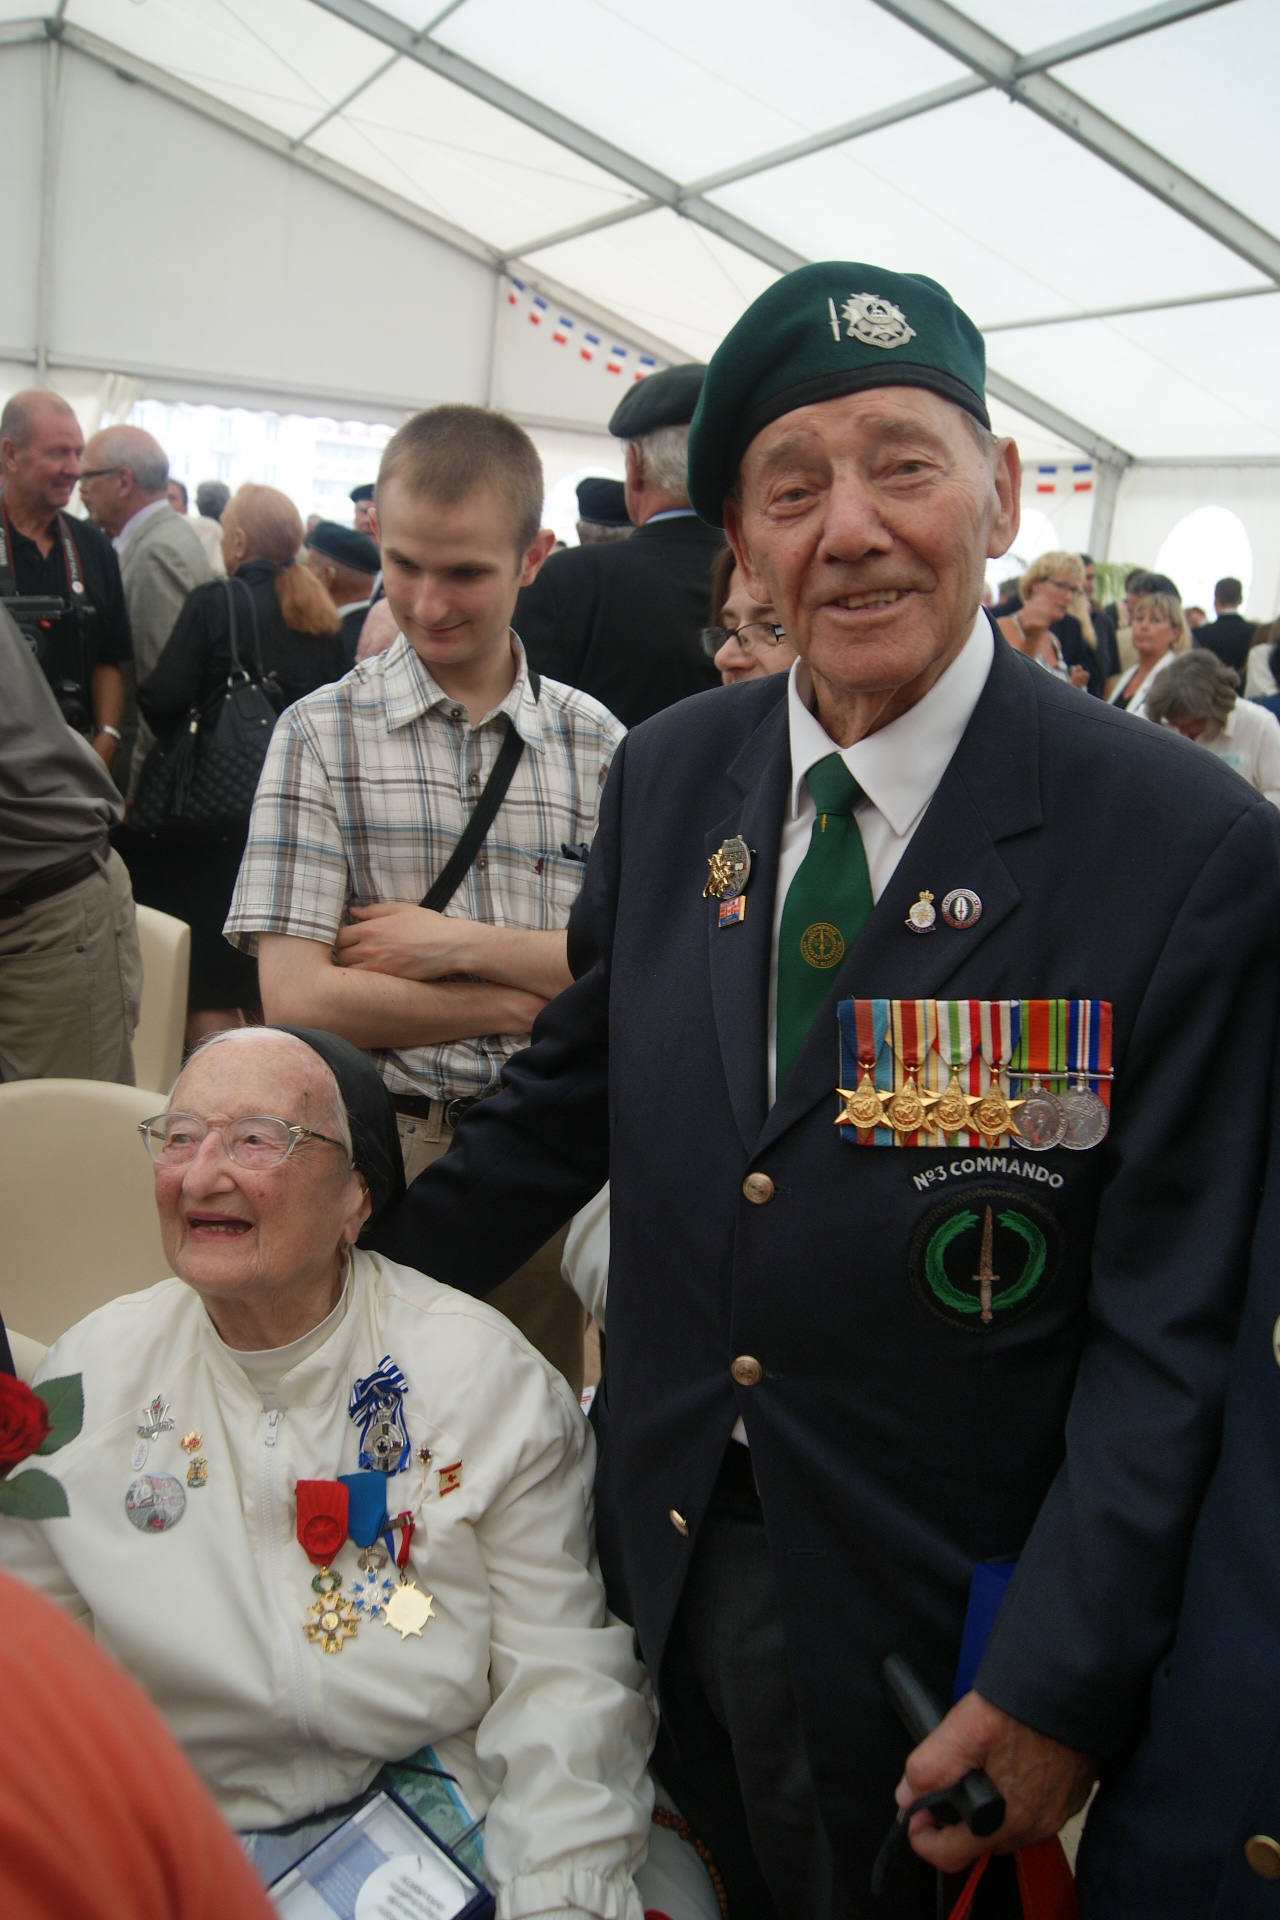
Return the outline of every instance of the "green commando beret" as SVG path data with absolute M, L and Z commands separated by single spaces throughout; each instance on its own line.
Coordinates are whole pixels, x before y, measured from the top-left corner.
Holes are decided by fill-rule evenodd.
M 985 403 L 985 352 L 981 334 L 942 286 L 925 276 L 895 273 L 866 263 L 822 262 L 801 267 L 779 280 L 754 302 L 724 339 L 711 360 L 689 434 L 688 483 L 691 502 L 704 522 L 723 525 L 723 501 L 733 488 L 740 459 L 753 438 L 772 421 L 796 409 L 872 387 L 903 385 L 927 388 L 960 405 L 986 427 L 990 425 Z

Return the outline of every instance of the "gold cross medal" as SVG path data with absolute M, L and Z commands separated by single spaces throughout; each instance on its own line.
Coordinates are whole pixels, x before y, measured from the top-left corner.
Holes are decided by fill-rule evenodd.
M 341 1594 L 342 1577 L 327 1566 L 321 1568 L 312 1579 L 312 1590 L 319 1596 L 309 1609 L 303 1624 L 308 1640 L 314 1644 L 318 1643 L 325 1654 L 340 1652 L 347 1639 L 355 1637 L 358 1627 L 354 1602 Z
M 731 836 L 708 860 L 709 872 L 703 890 L 703 898 L 715 897 L 719 903 L 717 921 L 719 928 L 741 923 L 745 917 L 745 890 L 750 876 L 752 861 L 751 853 L 741 836 Z

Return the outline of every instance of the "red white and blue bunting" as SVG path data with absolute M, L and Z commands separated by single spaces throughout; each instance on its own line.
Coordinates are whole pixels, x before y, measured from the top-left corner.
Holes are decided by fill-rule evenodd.
M 620 387 L 640 381 L 667 363 L 618 341 L 617 337 L 601 330 L 597 324 L 569 314 L 519 279 L 509 275 L 505 281 L 505 304 L 523 316 L 531 327 L 538 329 L 548 348 L 577 363 L 584 374 L 603 374 Z
M 1037 494 L 1080 493 L 1091 491 L 1094 485 L 1094 470 L 1092 461 L 1077 462 L 1038 463 L 1033 470 Z

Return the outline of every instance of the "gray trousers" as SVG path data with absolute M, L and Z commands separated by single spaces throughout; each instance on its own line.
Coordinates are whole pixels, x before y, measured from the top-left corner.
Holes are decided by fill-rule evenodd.
M 138 1022 L 143 975 L 128 869 L 112 850 L 104 870 L 0 923 L 0 1081 L 57 1077 L 136 1083 L 131 1042 Z

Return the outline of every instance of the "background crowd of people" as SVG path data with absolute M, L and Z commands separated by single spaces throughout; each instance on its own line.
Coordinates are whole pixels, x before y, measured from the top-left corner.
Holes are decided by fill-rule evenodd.
M 162 1295 L 115 1301 L 59 1342 L 59 1362 L 93 1380 L 96 1433 L 130 1420 L 160 1371 L 185 1381 L 192 1453 L 221 1432 L 206 1552 L 167 1563 L 162 1633 L 138 1618 L 112 1563 L 111 1443 L 80 1448 L 68 1473 L 78 1501 L 65 1557 L 37 1533 L 7 1559 L 28 1580 L 96 1615 L 251 1842 L 363 1793 L 417 1724 L 388 1635 L 377 1705 L 333 1691 L 304 1739 L 270 1736 L 270 1622 L 244 1627 L 240 1656 L 259 1676 L 210 1736 L 205 1676 L 183 1670 L 190 1605 L 276 1577 L 233 1489 L 252 1475 L 258 1419 L 289 1406 L 285 1379 L 322 1382 L 283 1442 L 301 1513 L 312 1451 L 341 1453 L 345 1411 L 400 1347 L 437 1354 L 438 1377 L 380 1387 L 436 1500 L 467 1486 L 445 1517 L 484 1534 L 492 1559 L 472 1567 L 431 1509 L 440 1614 L 436 1695 L 457 1691 L 417 1756 L 433 1774 L 440 1741 L 472 1804 L 489 1809 L 489 1862 L 530 1914 L 627 1914 L 650 1815 L 645 1767 L 656 1724 L 640 1651 L 646 1629 L 667 1652 L 657 1767 L 725 1859 L 731 1911 L 771 1918 L 799 1861 L 805 1915 L 850 1914 L 809 1770 L 763 1529 L 755 1456 L 741 1416 L 713 1471 L 714 1503 L 678 1612 L 638 1593 L 636 1642 L 604 1610 L 585 1497 L 588 1447 L 575 1408 L 598 1375 L 611 1225 L 595 1058 L 602 1021 L 564 934 L 595 844 L 615 849 L 591 865 L 596 942 L 627 834 L 657 833 L 709 751 L 725 701 L 743 735 L 729 776 L 743 791 L 766 723 L 792 776 L 782 844 L 788 907 L 845 953 L 873 911 L 969 726 L 993 726 L 985 687 L 1047 732 L 1046 782 L 1081 716 L 1096 721 L 1087 763 L 1132 798 L 1142 743 L 1160 741 L 1153 779 L 1187 778 L 1233 821 L 1249 787 L 1280 811 L 1280 630 L 1243 619 L 1239 580 L 1217 582 L 1213 619 L 1191 620 L 1168 576 L 1135 568 L 1105 605 L 1091 555 L 1048 550 L 981 611 L 957 594 L 946 641 L 947 698 L 924 724 L 918 675 L 899 716 L 917 735 L 854 729 L 858 777 L 832 748 L 838 718 L 795 692 L 821 653 L 741 538 L 742 491 L 691 478 L 690 428 L 714 370 L 685 365 L 634 386 L 609 425 L 625 449 L 625 482 L 583 481 L 576 549 L 542 528 L 543 472 L 531 439 L 503 414 L 449 405 L 409 418 L 353 500 L 355 526 L 303 518 L 274 486 L 199 487 L 196 516 L 153 436 L 125 425 L 83 439 L 70 404 L 44 388 L 14 395 L 0 418 L 0 658 L 15 699 L 0 734 L 5 780 L 0 1077 L 130 1079 L 141 982 L 133 903 L 160 909 L 191 928 L 185 1069 L 166 1111 L 142 1123 L 173 1280 Z M 980 464 L 992 529 L 1016 525 L 1016 453 L 987 428 L 981 399 L 909 386 L 903 437 Z M 773 930 L 777 1018 L 744 1109 L 795 1084 L 831 980 L 782 920 Z M 1058 1769 L 1046 1839 L 1088 1793 L 1102 1741 L 1034 1731 L 1014 1684 L 973 1737 L 1040 1740 Z M 469 1222 L 481 1278 L 449 1271 L 450 1210 L 486 1126 L 520 1133 L 528 1167 L 506 1141 L 491 1162 L 524 1187 Z M 313 1590 L 323 1650 L 340 1652 L 346 1625 L 326 1556 L 296 1561 L 281 1620 Z M 754 847 L 738 833 L 707 854 L 720 930 L 741 925 Z M 652 953 L 679 960 L 678 915 L 652 862 Z M 855 412 L 821 421 L 798 467 L 878 425 Z M 717 1108 L 714 1128 L 684 1144 L 735 1165 L 745 1132 Z M 583 1083 L 533 1124 L 517 1112 L 515 1089 L 538 1110 L 537 1074 Z M 558 1748 L 557 1663 L 579 1695 L 573 1740 Z M 845 614 L 894 603 L 899 587 L 878 581 L 832 602 Z M 656 1519 L 664 1553 L 691 1534 L 684 1494 Z M 755 1171 L 724 1186 L 762 1210 L 780 1188 Z M 494 1316 L 468 1321 L 464 1284 L 522 1332 L 532 1353 Z M 899 926 L 934 931 L 933 892 L 924 889 Z M 746 1750 L 773 1753 L 758 1779 L 725 1780 Z M 803 869 L 838 846 L 858 853 L 818 882 Z M 761 1384 L 763 1363 L 744 1353 L 731 1364 L 736 1388 Z M 970 528 L 938 562 L 971 566 L 979 534 Z M 744 1680 L 736 1707 L 707 1709 L 727 1673 Z M 630 992 L 656 991 L 646 933 Z M 794 946 L 811 970 L 783 1019 Z M 444 1287 L 416 1272 L 423 1245 L 440 1249 Z M 916 1851 L 946 1872 L 969 1862 L 926 1841 Z M 617 1048 L 658 1044 L 654 1010 Z M 412 1587 L 412 1514 L 405 1511 L 401 1584 Z M 297 1781 L 323 1761 L 328 1798 Z M 633 1179 L 628 1257 L 641 1242 Z M 899 1795 L 929 1792 L 928 1761 Z M 612 1742 L 609 1779 L 584 1786 Z M 777 1799 L 793 1831 L 769 1837 Z M 625 750 L 632 787 L 608 777 Z M 541 1849 L 572 1865 L 532 1870 Z

